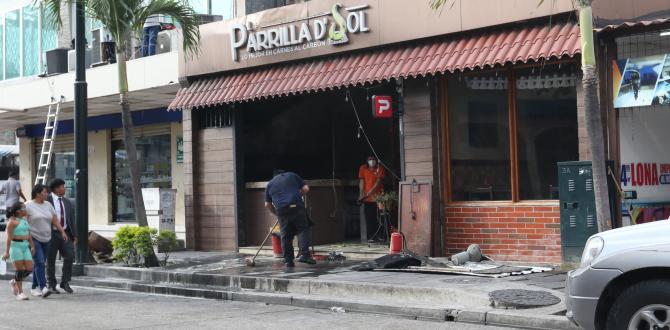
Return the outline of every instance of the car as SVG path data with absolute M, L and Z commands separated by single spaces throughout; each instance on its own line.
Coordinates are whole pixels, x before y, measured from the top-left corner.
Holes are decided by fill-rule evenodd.
M 569 272 L 566 282 L 566 317 L 585 330 L 602 329 L 612 330 L 625 329 L 670 329 L 670 219 L 624 227 L 595 234 L 589 238 L 584 249 L 579 268 Z

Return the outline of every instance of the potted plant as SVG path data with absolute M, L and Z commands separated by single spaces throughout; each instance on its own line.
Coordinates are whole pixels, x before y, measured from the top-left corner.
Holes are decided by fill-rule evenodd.
M 380 211 L 381 209 L 384 212 L 389 212 L 398 200 L 398 196 L 396 192 L 394 191 L 390 191 L 388 192 L 383 192 L 375 197 L 374 200 L 377 204 Z

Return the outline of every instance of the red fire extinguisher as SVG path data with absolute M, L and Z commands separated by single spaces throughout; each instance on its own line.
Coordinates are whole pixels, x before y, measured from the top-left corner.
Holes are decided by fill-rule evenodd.
M 401 252 L 403 247 L 402 240 L 402 234 L 398 232 L 395 232 L 391 234 L 389 254 L 397 254 Z

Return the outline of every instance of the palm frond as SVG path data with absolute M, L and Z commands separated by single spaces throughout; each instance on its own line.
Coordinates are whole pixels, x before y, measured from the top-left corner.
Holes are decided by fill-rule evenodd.
M 430 0 L 430 8 L 434 10 L 440 10 L 444 7 L 448 0 Z M 452 0 L 450 5 L 449 6 L 450 10 L 454 6 L 457 0 Z
M 41 5 L 48 21 L 49 27 L 54 28 L 58 28 L 62 26 L 61 8 L 65 5 L 66 7 L 77 0 L 33 0 L 33 5 Z

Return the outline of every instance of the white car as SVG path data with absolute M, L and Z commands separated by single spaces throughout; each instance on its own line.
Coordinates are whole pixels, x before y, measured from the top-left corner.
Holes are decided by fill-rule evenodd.
M 582 328 L 587 330 L 598 329 L 614 330 L 625 329 L 646 329 L 653 330 L 670 329 L 670 219 L 615 229 L 596 234 L 590 237 L 586 244 L 582 257 L 580 267 L 568 274 L 566 292 L 567 317 Z

